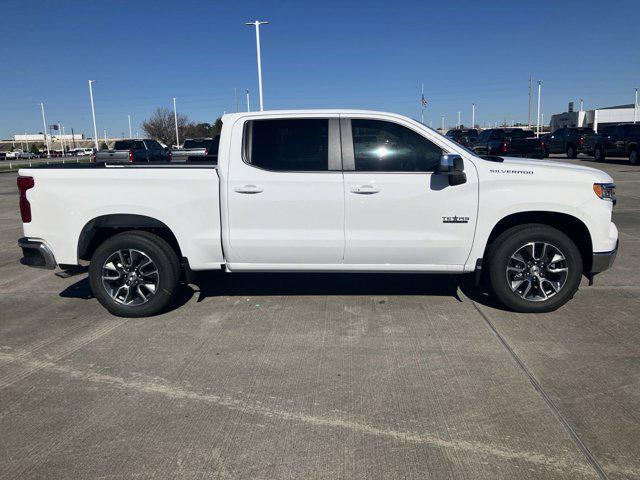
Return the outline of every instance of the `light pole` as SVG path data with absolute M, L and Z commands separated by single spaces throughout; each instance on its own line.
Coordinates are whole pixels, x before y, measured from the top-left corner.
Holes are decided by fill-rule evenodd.
M 132 135 L 131 119 L 130 114 L 126 115 L 128 116 L 129 132 L 129 138 L 133 138 Z
M 263 111 L 264 107 L 263 102 L 262 77 L 261 66 L 261 59 L 260 36 L 260 25 L 268 24 L 270 22 L 264 21 L 255 20 L 254 22 L 246 22 L 245 25 L 255 27 L 256 37 L 257 61 L 258 72 L 259 92 L 260 111 Z
M 634 125 L 637 121 L 637 117 L 638 101 L 638 88 L 636 88 L 635 91 L 634 110 Z
M 25 131 L 26 150 L 27 154 L 29 151 L 29 145 L 27 132 Z
M 248 88 L 246 91 L 246 96 L 247 112 L 251 111 L 250 110 L 250 96 Z
M 540 125 L 541 119 L 540 115 L 541 95 L 541 82 L 539 79 L 538 84 L 538 88 L 537 109 L 537 136 L 541 135 L 540 134 Z
M 459 110 L 458 115 L 458 128 L 462 127 L 461 126 L 461 113 Z
M 95 83 L 95 80 L 89 80 L 89 85 L 90 97 L 92 114 L 93 122 L 94 136 L 94 140 L 96 151 L 100 150 L 99 149 L 97 137 L 97 130 L 95 112 L 93 95 L 92 88 L 92 84 Z
M 47 150 L 47 158 L 50 158 L 50 154 L 49 139 L 46 132 L 48 132 L 47 131 L 44 108 L 44 104 L 42 101 L 40 104 L 41 108 L 43 124 L 43 133 L 45 137 L 46 146 Z
M 176 97 L 173 97 L 174 113 L 175 128 L 176 138 L 176 147 L 180 146 L 179 145 L 178 125 L 177 116 L 176 101 Z
M 441 131 L 444 132 L 445 118 L 445 116 L 442 116 L 441 121 L 442 119 L 442 126 Z
M 472 103 L 472 123 L 471 128 L 475 128 L 475 103 Z

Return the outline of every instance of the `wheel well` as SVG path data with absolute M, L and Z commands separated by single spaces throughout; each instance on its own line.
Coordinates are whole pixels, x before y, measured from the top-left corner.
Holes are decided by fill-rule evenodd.
M 177 239 L 169 227 L 162 222 L 154 218 L 141 215 L 127 214 L 112 214 L 98 217 L 92 220 L 85 225 L 81 232 L 78 244 L 78 258 L 84 260 L 90 260 L 97 247 L 107 239 L 117 234 L 127 231 L 143 230 L 153 233 L 164 239 L 174 250 L 180 260 L 182 257 L 181 251 Z
M 584 223 L 576 217 L 566 214 L 554 212 L 536 211 L 532 212 L 523 212 L 510 215 L 500 220 L 493 229 L 489 237 L 485 251 L 485 258 L 487 250 L 494 240 L 502 233 L 510 228 L 520 225 L 531 223 L 543 224 L 557 229 L 564 233 L 575 243 L 579 250 L 582 258 L 584 272 L 590 272 L 593 255 L 592 242 L 590 232 Z

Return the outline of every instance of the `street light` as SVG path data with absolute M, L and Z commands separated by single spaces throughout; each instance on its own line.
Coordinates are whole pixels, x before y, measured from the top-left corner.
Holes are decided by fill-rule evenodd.
M 270 22 L 264 21 L 255 20 L 254 22 L 246 22 L 245 25 L 255 27 L 256 37 L 257 61 L 258 72 L 259 92 L 260 111 L 263 111 L 263 96 L 262 83 L 261 60 L 260 35 L 259 30 L 261 25 L 267 24 Z
M 471 128 L 475 128 L 475 103 L 472 103 L 472 121 Z
M 131 118 L 129 113 L 128 116 L 129 132 L 129 138 L 133 138 L 132 135 Z
M 246 91 L 246 96 L 247 112 L 251 111 L 250 110 L 250 94 L 248 88 Z
M 45 137 L 47 152 L 47 158 L 50 158 L 50 154 L 49 139 L 46 132 L 48 132 L 47 131 L 44 108 L 44 104 L 42 101 L 40 104 L 41 108 L 43 124 L 43 133 Z
M 539 79 L 538 84 L 538 88 L 537 109 L 537 135 L 539 138 L 540 132 L 540 124 L 541 120 L 540 116 L 541 112 L 540 113 L 541 95 L 541 82 Z
M 173 97 L 174 113 L 175 128 L 176 138 L 176 147 L 180 146 L 179 145 L 178 125 L 177 117 L 176 102 L 176 97 Z
M 92 114 L 93 122 L 94 136 L 94 140 L 96 151 L 98 151 L 99 150 L 96 121 L 94 103 L 92 88 L 92 84 L 95 83 L 95 80 L 89 80 L 89 85 L 90 97 Z

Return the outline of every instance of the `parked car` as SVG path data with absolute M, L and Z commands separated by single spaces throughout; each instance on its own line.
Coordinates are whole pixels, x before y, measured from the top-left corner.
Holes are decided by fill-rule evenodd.
M 78 148 L 77 151 L 77 156 L 82 156 L 93 155 L 95 151 L 93 148 Z
M 1 153 L 0 151 L 0 161 L 5 160 L 6 158 L 7 152 L 2 151 Z
M 585 136 L 584 143 L 581 151 L 593 156 L 596 161 L 604 161 L 606 157 L 628 157 L 629 161 L 634 165 L 640 164 L 640 160 L 639 156 L 640 152 L 640 124 L 620 124 L 604 126 L 598 132 Z
M 166 148 L 162 147 L 156 140 L 150 139 L 146 139 L 136 140 L 119 140 L 115 141 L 113 149 L 98 151 L 93 158 L 96 163 L 140 163 L 163 162 L 170 161 L 172 156 L 170 151 Z
M 564 127 L 556 130 L 547 136 L 543 140 L 545 147 L 545 157 L 549 154 L 566 154 L 567 158 L 575 159 L 578 155 L 579 149 L 584 143 L 585 136 L 593 133 L 593 129 L 586 127 Z
M 211 161 L 213 156 L 217 158 L 219 139 L 219 135 L 214 138 L 208 138 L 186 139 L 182 147 L 181 148 L 172 150 L 172 161 L 175 162 L 198 161 Z M 194 157 L 207 157 L 201 159 Z
M 14 150 L 16 151 L 8 152 L 6 154 L 6 159 L 30 159 L 35 158 L 35 154 L 34 154 L 30 152 L 29 151 L 25 152 L 21 150 Z
M 611 219 L 615 196 L 612 178 L 601 170 L 580 166 L 503 157 L 482 158 L 413 119 L 390 113 L 347 110 L 305 110 L 282 112 L 242 112 L 223 116 L 218 165 L 178 164 L 105 165 L 73 164 L 20 169 L 18 181 L 24 236 L 19 242 L 25 265 L 72 271 L 83 261 L 89 261 L 89 280 L 94 297 L 114 315 L 134 317 L 153 315 L 169 305 L 181 279 L 191 280 L 193 271 L 224 269 L 229 272 L 290 271 L 473 273 L 478 281 L 484 271 L 495 297 L 510 309 L 522 312 L 545 312 L 558 308 L 572 298 L 584 273 L 590 278 L 611 266 L 618 248 L 618 232 Z
M 544 145 L 541 139 L 537 138 L 532 130 L 526 130 L 519 128 L 496 128 L 483 130 L 480 134 L 473 149 L 479 155 L 496 156 L 526 157 L 531 158 L 544 158 Z
M 447 132 L 446 136 L 452 139 L 458 143 L 468 148 L 472 148 L 477 140 L 479 135 L 478 129 L 452 129 Z

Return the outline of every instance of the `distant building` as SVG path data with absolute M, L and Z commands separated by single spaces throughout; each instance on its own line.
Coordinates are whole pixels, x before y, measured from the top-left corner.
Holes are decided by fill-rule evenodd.
M 41 133 L 35 134 L 13 134 L 13 141 L 45 142 L 45 135 Z M 53 135 L 47 134 L 49 140 L 57 141 L 62 140 L 67 141 L 80 140 L 84 140 L 85 138 L 84 134 L 80 133 L 75 134 Z
M 571 103 L 569 111 L 552 115 L 550 123 L 551 131 L 565 127 L 589 127 L 596 131 L 603 126 L 611 124 L 626 123 L 632 123 L 634 120 L 634 104 L 621 105 L 590 110 L 577 111 L 573 111 Z M 637 113 L 640 117 L 640 112 Z

